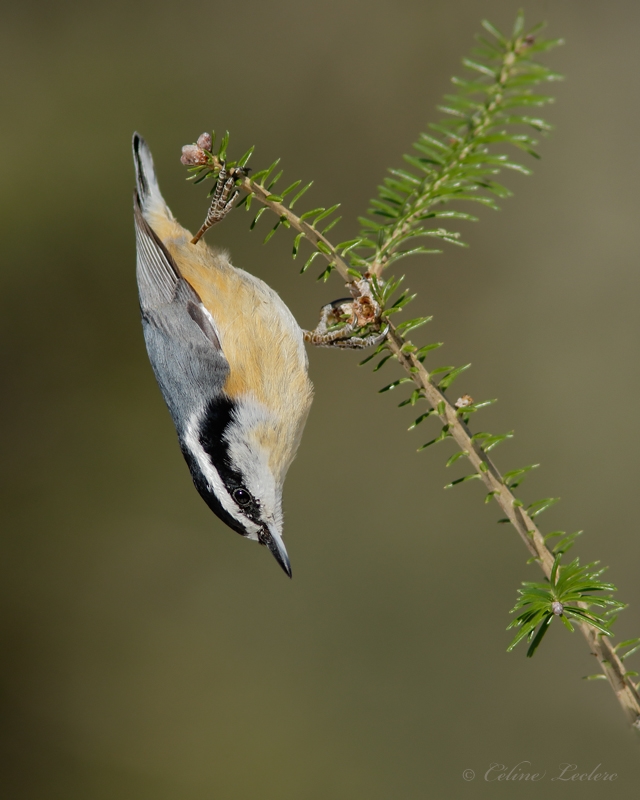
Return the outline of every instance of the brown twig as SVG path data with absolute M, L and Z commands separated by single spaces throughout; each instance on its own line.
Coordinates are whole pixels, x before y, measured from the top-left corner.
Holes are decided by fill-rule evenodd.
M 546 577 L 550 576 L 555 556 L 549 549 L 539 528 L 507 486 L 498 469 L 473 436 L 457 409 L 431 379 L 429 373 L 414 354 L 403 349 L 407 342 L 391 323 L 386 337 L 388 346 L 400 365 L 436 412 L 481 479 L 517 532 L 527 549 L 539 564 Z M 621 660 L 608 638 L 586 623 L 580 622 L 580 628 L 630 723 L 640 732 L 640 694 L 628 675 Z M 349 273 L 349 267 L 328 239 L 278 201 L 271 200 L 269 190 L 245 176 L 236 186 L 252 194 L 279 217 L 287 219 L 291 227 L 304 234 L 313 245 L 323 242 L 328 252 L 319 251 L 329 263 L 333 264 L 348 286 L 353 285 L 354 279 Z
M 538 562 L 546 577 L 550 577 L 554 558 L 537 526 L 507 486 L 496 466 L 475 440 L 455 407 L 431 379 L 429 373 L 415 355 L 403 351 L 404 339 L 392 325 L 387 336 L 389 349 L 396 357 L 398 362 L 434 409 L 441 409 L 438 415 L 459 447 L 466 453 L 469 461 L 519 535 L 525 545 Z M 640 730 L 640 695 L 636 687 L 628 676 L 622 662 L 608 638 L 586 623 L 580 623 L 580 628 L 629 721 L 636 729 Z
M 348 273 L 350 268 L 329 240 L 321 233 L 305 221 L 301 219 L 282 203 L 271 199 L 271 193 L 263 185 L 244 175 L 241 179 L 236 181 L 236 188 L 244 190 L 255 197 L 258 201 L 266 206 L 281 219 L 287 220 L 290 226 L 302 234 L 318 249 L 320 253 L 336 270 L 349 286 L 355 278 Z M 214 154 L 208 166 L 212 169 L 219 170 L 223 164 Z M 327 252 L 323 252 L 322 246 Z

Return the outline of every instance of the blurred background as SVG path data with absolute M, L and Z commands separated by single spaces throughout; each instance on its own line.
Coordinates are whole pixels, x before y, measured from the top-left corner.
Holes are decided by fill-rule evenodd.
M 465 467 L 443 468 L 451 445 L 415 453 L 438 430 L 434 423 L 407 434 L 415 409 L 396 409 L 403 390 L 378 396 L 377 390 L 400 373 L 356 368 L 361 354 L 316 350 L 309 353 L 316 396 L 301 448 L 285 485 L 286 538 L 295 576 L 288 582 L 267 551 L 236 536 L 213 516 L 195 492 L 146 357 L 135 290 L 130 137 L 137 128 L 152 147 L 165 197 L 182 223 L 195 231 L 206 213 L 205 189 L 186 184 L 179 150 L 206 129 L 230 130 L 232 156 L 255 144 L 254 170 L 282 156 L 286 179 L 315 179 L 312 205 L 343 204 L 344 219 L 333 238 L 348 239 L 387 167 L 400 166 L 402 153 L 425 127 L 485 18 L 509 30 L 521 0 L 364 0 L 98 3 L 24 1 L 4 4 L 0 48 L 3 115 L 0 123 L 2 456 L 1 796 L 60 800 L 258 798 L 285 800 L 495 797 L 495 788 L 481 777 L 493 762 L 548 774 L 542 783 L 508 785 L 508 796 L 595 796 L 602 784 L 551 782 L 561 762 L 617 774 L 617 797 L 637 797 L 638 747 L 607 684 L 580 680 L 597 669 L 582 637 L 555 624 L 537 656 L 528 661 L 523 645 L 509 655 L 506 627 L 520 581 L 539 579 L 521 543 L 475 483 L 442 491 Z M 474 363 L 454 391 L 501 401 L 474 424 L 496 432 L 515 430 L 516 438 L 495 451 L 502 470 L 541 462 L 521 491 L 525 501 L 558 494 L 563 502 L 540 518 L 544 531 L 587 529 L 575 552 L 584 560 L 603 559 L 629 608 L 618 622 L 621 639 L 640 635 L 635 409 L 640 392 L 637 357 L 640 340 L 638 247 L 639 4 L 622 0 L 528 0 L 527 22 L 549 21 L 548 36 L 565 36 L 568 44 L 545 58 L 568 79 L 550 87 L 558 102 L 544 113 L 558 128 L 541 143 L 533 177 L 503 176 L 515 194 L 498 213 L 480 209 L 481 223 L 459 226 L 471 248 L 401 263 L 409 286 L 420 294 L 411 311 L 436 317 L 414 340 L 446 342 L 429 365 Z M 269 216 L 250 234 L 248 215 L 239 211 L 207 237 L 279 291 L 304 327 L 314 326 L 320 305 L 344 294 L 338 278 L 323 286 L 290 262 L 291 236 L 282 231 L 263 249 Z

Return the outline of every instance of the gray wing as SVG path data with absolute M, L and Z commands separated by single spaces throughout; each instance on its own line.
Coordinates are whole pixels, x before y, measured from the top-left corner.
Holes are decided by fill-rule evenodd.
M 180 275 L 176 264 L 164 245 L 146 221 L 142 213 L 137 191 L 134 195 L 134 217 L 136 237 L 137 259 L 137 276 L 141 306 L 143 311 L 154 309 L 172 302 L 174 298 L 180 279 Z
M 192 415 L 222 392 L 229 370 L 214 324 L 193 287 L 181 277 L 179 269 L 169 252 L 144 218 L 137 195 L 133 198 L 137 248 L 137 278 L 145 339 L 150 360 L 163 395 L 180 434 Z
M 142 313 L 159 311 L 168 304 L 174 304 L 185 307 L 188 315 L 216 350 L 221 351 L 220 343 L 214 325 L 204 307 L 198 294 L 182 277 L 174 260 L 160 239 L 143 217 L 137 194 L 134 197 L 134 215 L 136 234 L 137 256 L 137 277 Z

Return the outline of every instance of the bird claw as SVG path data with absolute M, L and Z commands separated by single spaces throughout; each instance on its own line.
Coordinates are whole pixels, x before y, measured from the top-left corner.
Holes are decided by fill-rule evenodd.
M 364 336 L 353 336 L 356 331 L 369 326 L 380 327 L 382 310 L 373 295 L 368 279 L 366 277 L 351 284 L 352 298 L 342 298 L 326 305 L 321 310 L 320 321 L 313 331 L 303 331 L 303 340 L 319 347 L 336 347 L 344 349 L 361 349 L 380 345 L 387 335 L 390 327 L 387 323 L 384 329 Z M 349 320 L 340 328 L 335 328 L 346 316 Z

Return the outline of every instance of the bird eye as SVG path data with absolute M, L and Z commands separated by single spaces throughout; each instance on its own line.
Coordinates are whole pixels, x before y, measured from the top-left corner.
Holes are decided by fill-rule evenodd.
M 233 491 L 232 495 L 234 499 L 239 505 L 243 506 L 247 506 L 251 501 L 251 495 L 245 489 L 238 488 Z

